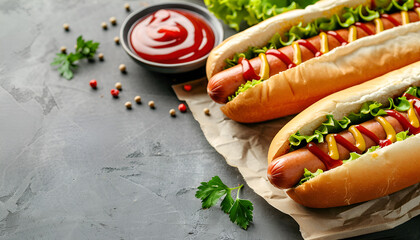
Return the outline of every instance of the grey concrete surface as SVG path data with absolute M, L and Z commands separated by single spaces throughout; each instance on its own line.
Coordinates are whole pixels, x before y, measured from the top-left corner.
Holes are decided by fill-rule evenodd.
M 125 2 L 130 3 L 132 10 L 140 9 L 146 2 L 135 1 L 87 0 L 60 1 L 36 0 L 29 1 L 0 0 L 0 134 L 0 239 L 301 239 L 299 227 L 292 218 L 274 209 L 245 185 L 241 195 L 254 203 L 254 222 L 247 231 L 241 230 L 217 207 L 206 210 L 200 209 L 200 201 L 194 197 L 197 185 L 218 174 L 226 184 L 233 186 L 245 182 L 236 169 L 227 165 L 222 157 L 208 144 L 190 112 L 177 114 L 175 118 L 169 116 L 168 111 L 180 104 L 171 88 L 171 84 L 189 80 L 204 75 L 204 69 L 181 75 L 164 75 L 147 71 L 134 63 L 112 39 L 119 34 L 120 25 L 128 14 L 123 7 Z M 69 80 L 62 78 L 50 63 L 62 45 L 72 52 L 78 35 L 101 42 L 99 52 L 105 53 L 105 61 L 81 61 L 73 79 Z M 410 239 L 420 239 L 419 216 L 393 230 L 357 237 L 365 239 L 397 238 Z M 116 82 L 122 82 L 123 89 L 118 99 L 112 98 L 109 92 Z M 124 103 L 132 100 L 137 95 L 141 95 L 144 104 L 134 104 L 132 110 L 125 110 Z M 105 32 L 101 27 L 101 22 L 106 21 L 114 15 L 118 22 L 117 26 L 110 26 Z M 88 84 L 94 77 L 98 82 L 98 90 L 92 90 Z M 123 62 L 127 67 L 127 74 L 121 74 L 117 68 Z M 147 105 L 148 100 L 155 100 L 156 108 L 151 110 Z M 61 26 L 65 22 L 70 24 L 70 32 L 65 32 Z M 226 36 L 234 33 L 225 27 Z M 203 5 L 201 1 L 191 1 Z

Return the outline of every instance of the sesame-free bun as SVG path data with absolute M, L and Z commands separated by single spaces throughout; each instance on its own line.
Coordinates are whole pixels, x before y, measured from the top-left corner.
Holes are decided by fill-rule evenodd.
M 349 162 L 331 170 L 325 172 L 295 188 L 291 188 L 286 192 L 293 200 L 307 207 L 322 208 L 349 205 L 385 196 L 417 183 L 420 182 L 420 133 L 403 141 L 397 142 L 376 151 L 362 155 L 359 159 Z M 336 119 L 340 119 L 352 112 L 358 112 L 363 104 L 368 101 L 376 101 L 384 104 L 388 104 L 388 98 L 393 98 L 401 95 L 409 86 L 420 86 L 420 61 L 361 84 L 336 93 L 322 99 L 300 113 L 283 127 L 273 139 L 268 152 L 268 163 L 289 151 L 289 137 L 298 131 L 304 135 L 311 134 L 325 119 L 327 114 L 333 115 Z

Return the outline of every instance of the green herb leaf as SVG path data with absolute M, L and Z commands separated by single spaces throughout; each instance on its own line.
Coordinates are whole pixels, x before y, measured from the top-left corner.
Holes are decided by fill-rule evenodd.
M 236 199 L 230 211 L 229 216 L 230 220 L 238 225 L 244 229 L 247 229 L 250 223 L 253 219 L 253 205 L 249 200 L 237 199 Z
M 221 203 L 221 208 L 225 213 L 229 213 L 234 203 L 234 201 L 231 195 L 231 191 L 230 188 L 222 202 Z
M 196 197 L 202 200 L 202 207 L 205 208 L 210 208 L 210 207 L 215 205 L 222 196 L 226 195 L 229 188 L 224 184 L 223 183 L 218 176 L 214 176 L 209 182 L 202 182 L 200 187 L 199 185 L 198 189 L 199 189 L 196 193 Z
M 72 70 L 78 66 L 74 63 L 77 61 L 86 58 L 93 58 L 99 45 L 100 44 L 91 40 L 86 42 L 85 42 L 81 35 L 76 39 L 76 52 L 67 54 L 62 53 L 58 53 L 51 64 L 52 66 L 58 65 L 57 71 L 65 78 L 69 80 L 73 78 L 74 74 Z
M 202 182 L 197 191 L 195 197 L 201 199 L 203 208 L 208 208 L 215 205 L 219 199 L 225 196 L 220 205 L 221 210 L 228 214 L 231 221 L 246 230 L 252 220 L 253 204 L 248 200 L 244 200 L 239 198 L 239 192 L 243 185 L 233 188 L 229 188 L 222 182 L 218 176 L 214 176 L 209 182 Z M 231 194 L 233 189 L 237 189 L 237 193 L 235 201 Z

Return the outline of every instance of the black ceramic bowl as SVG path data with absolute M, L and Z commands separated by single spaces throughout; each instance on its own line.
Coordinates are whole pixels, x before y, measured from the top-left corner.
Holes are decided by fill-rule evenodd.
M 132 49 L 129 38 L 132 29 L 141 18 L 160 9 L 182 9 L 191 11 L 203 17 L 210 26 L 214 33 L 215 39 L 215 47 L 223 41 L 223 28 L 220 22 L 203 7 L 194 4 L 182 2 L 177 3 L 163 3 L 152 5 L 132 13 L 125 20 L 122 25 L 120 33 L 120 37 L 122 40 L 122 45 L 127 54 L 137 63 L 150 70 L 165 73 L 180 73 L 190 71 L 196 69 L 205 65 L 207 58 L 209 54 L 195 60 L 183 63 L 170 64 L 158 63 L 146 60 L 142 58 Z

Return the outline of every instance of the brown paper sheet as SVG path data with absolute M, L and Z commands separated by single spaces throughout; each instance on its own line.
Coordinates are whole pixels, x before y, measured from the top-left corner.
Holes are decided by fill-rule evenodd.
M 207 79 L 203 78 L 188 83 L 192 85 L 192 90 L 188 92 L 183 89 L 184 83 L 172 87 L 180 100 L 186 101 L 194 117 L 198 121 L 207 140 L 226 160 L 229 165 L 237 167 L 247 183 L 253 190 L 270 204 L 282 212 L 291 216 L 299 225 L 302 236 L 306 239 L 333 239 L 350 237 L 384 230 L 392 228 L 407 221 L 420 213 L 420 184 L 415 185 L 398 192 L 382 198 L 351 206 L 325 209 L 311 209 L 301 206 L 286 196 L 285 192 L 274 187 L 270 184 L 266 176 L 267 166 L 267 156 L 268 148 L 274 135 L 293 117 L 287 117 L 272 121 L 255 124 L 240 124 L 229 119 L 220 111 L 220 105 L 213 102 L 206 93 Z M 210 116 L 204 115 L 203 108 L 210 108 Z

